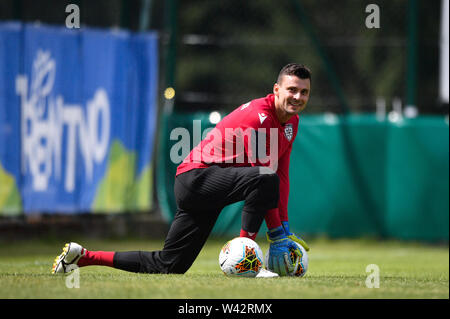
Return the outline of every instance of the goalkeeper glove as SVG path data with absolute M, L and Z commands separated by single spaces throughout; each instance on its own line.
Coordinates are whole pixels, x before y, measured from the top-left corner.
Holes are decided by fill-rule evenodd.
M 282 221 L 282 226 L 285 232 L 286 237 L 298 243 L 307 251 L 311 250 L 310 249 L 306 242 L 300 237 L 291 232 L 290 233 L 289 225 L 288 221 Z
M 267 233 L 267 239 L 270 244 L 269 250 L 268 265 L 267 265 L 269 269 L 277 273 L 281 276 L 285 276 L 288 275 L 294 271 L 294 264 L 290 257 L 291 251 L 293 251 L 296 255 L 301 256 L 302 254 L 300 250 L 292 240 L 286 237 L 283 226 L 276 227 L 278 228 L 270 229 Z

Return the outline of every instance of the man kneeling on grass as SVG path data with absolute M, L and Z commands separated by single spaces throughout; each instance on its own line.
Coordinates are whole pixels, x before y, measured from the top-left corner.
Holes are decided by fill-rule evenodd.
M 311 74 L 308 68 L 303 65 L 292 63 L 282 68 L 273 87 L 273 93 L 261 98 L 253 100 L 240 106 L 219 122 L 216 126 L 191 152 L 177 168 L 174 189 L 177 207 L 177 211 L 166 238 L 163 249 L 159 251 L 139 251 L 117 252 L 90 251 L 75 243 L 67 243 L 53 264 L 52 273 L 65 273 L 69 265 L 75 264 L 79 267 L 94 265 L 108 266 L 127 271 L 139 273 L 172 273 L 183 274 L 191 267 L 205 243 L 222 209 L 226 206 L 239 201 L 245 201 L 242 213 L 241 237 L 255 239 L 264 218 L 268 228 L 267 237 L 270 242 L 268 268 L 273 270 L 276 274 L 266 271 L 261 272 L 262 277 L 267 276 L 286 275 L 292 271 L 294 266 L 289 256 L 292 249 L 298 255 L 302 255 L 295 242 L 299 243 L 308 251 L 308 246 L 302 239 L 291 232 L 288 224 L 289 165 L 292 146 L 298 130 L 299 114 L 306 106 L 310 96 Z

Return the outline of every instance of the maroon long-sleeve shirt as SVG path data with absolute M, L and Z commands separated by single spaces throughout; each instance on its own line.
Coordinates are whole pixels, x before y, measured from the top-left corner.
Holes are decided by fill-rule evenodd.
M 218 165 L 223 167 L 232 166 L 266 166 L 276 172 L 280 180 L 280 195 L 278 208 L 269 210 L 266 216 L 266 222 L 269 229 L 281 226 L 281 221 L 288 221 L 289 171 L 290 156 L 293 142 L 297 134 L 299 119 L 298 115 L 293 116 L 284 124 L 280 123 L 275 112 L 274 95 L 270 94 L 265 97 L 253 100 L 240 106 L 220 121 L 216 126 L 190 153 L 178 167 L 176 175 L 195 169 L 208 167 L 212 165 Z

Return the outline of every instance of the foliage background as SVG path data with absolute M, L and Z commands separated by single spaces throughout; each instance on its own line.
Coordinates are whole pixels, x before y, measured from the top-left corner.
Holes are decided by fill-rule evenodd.
M 380 7 L 380 29 L 368 29 L 365 24 L 367 5 L 374 1 L 288 0 L 213 1 L 199 0 L 77 0 L 1 0 L 0 5 L 0 19 L 17 19 L 25 21 L 38 21 L 55 24 L 64 24 L 66 16 L 65 6 L 71 2 L 80 6 L 82 24 L 102 28 L 117 27 L 140 31 L 151 29 L 159 31 L 161 38 L 161 93 L 165 88 L 167 77 L 174 77 L 172 83 L 176 90 L 175 108 L 182 111 L 203 110 L 220 110 L 228 112 L 248 100 L 270 93 L 277 75 L 282 66 L 290 62 L 297 62 L 307 64 L 313 70 L 313 90 L 309 108 L 305 113 L 342 112 L 344 107 L 330 77 L 330 72 L 334 72 L 347 102 L 349 111 L 356 112 L 374 112 L 377 98 L 384 99 L 389 109 L 394 99 L 398 98 L 406 103 L 408 68 L 407 60 L 410 29 L 409 10 L 412 3 L 416 3 L 416 61 L 414 65 L 417 81 L 414 91 L 417 107 L 420 113 L 448 114 L 448 106 L 443 105 L 438 99 L 440 15 L 441 1 L 409 0 L 378 0 L 374 2 Z M 164 61 L 173 36 L 174 43 L 173 61 Z M 168 69 L 174 69 L 174 75 L 168 75 Z M 314 44 L 319 44 L 321 52 Z

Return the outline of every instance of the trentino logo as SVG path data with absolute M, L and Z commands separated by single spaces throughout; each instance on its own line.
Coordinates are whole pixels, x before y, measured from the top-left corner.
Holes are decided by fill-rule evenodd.
M 53 90 L 57 66 L 49 51 L 38 50 L 32 66 L 30 84 L 27 75 L 17 75 L 16 80 L 16 93 L 20 96 L 21 104 L 21 116 L 22 174 L 31 173 L 32 179 L 32 187 L 34 191 L 47 191 L 49 179 L 53 174 L 58 181 L 62 179 L 62 169 L 65 168 L 64 189 L 68 192 L 73 192 L 75 187 L 76 165 L 76 152 L 79 147 L 84 163 L 85 173 L 88 180 L 92 180 L 94 162 L 99 163 L 103 161 L 108 151 L 110 135 L 110 106 L 106 90 L 100 87 L 96 90 L 92 99 L 88 100 L 85 110 L 81 104 L 67 104 L 61 94 L 54 94 Z M 67 130 L 66 147 L 63 151 L 63 129 Z M 62 152 L 66 152 L 65 163 L 62 163 Z

